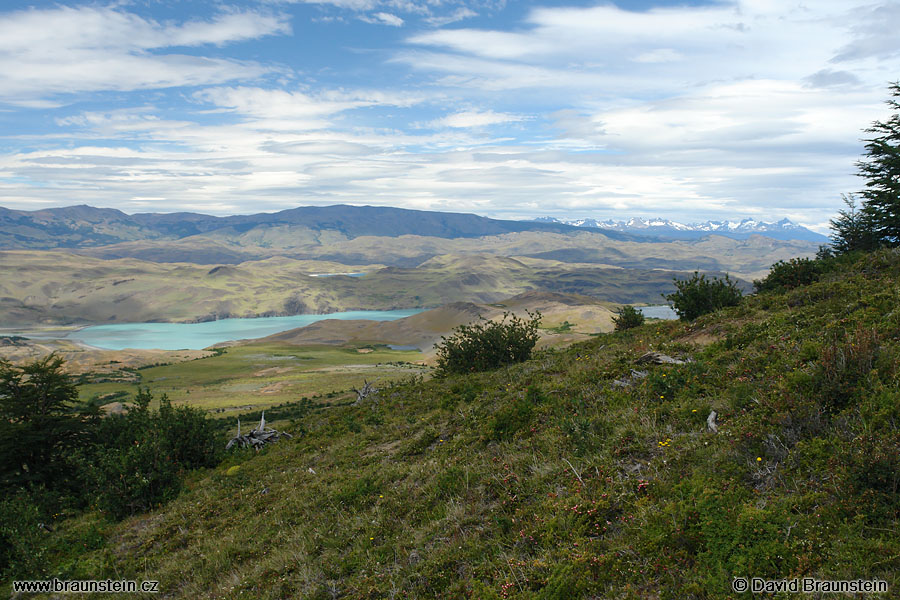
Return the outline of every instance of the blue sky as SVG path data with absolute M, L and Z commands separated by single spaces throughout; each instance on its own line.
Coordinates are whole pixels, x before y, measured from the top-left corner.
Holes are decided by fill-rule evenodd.
M 0 13 L 0 206 L 29 209 L 85 203 L 132 212 L 195 211 L 218 215 L 279 210 L 299 205 L 349 203 L 470 212 L 503 218 L 659 216 L 688 221 L 734 217 L 788 218 L 822 230 L 841 205 L 841 194 L 861 188 L 853 163 L 861 156 L 865 126 L 887 116 L 887 84 L 900 78 L 900 3 L 875 0 L 753 0 L 674 2 L 665 1 L 335 0 L 28 2 L 6 0 Z

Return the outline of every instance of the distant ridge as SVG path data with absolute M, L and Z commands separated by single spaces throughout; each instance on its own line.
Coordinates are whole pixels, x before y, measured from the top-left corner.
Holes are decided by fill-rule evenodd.
M 118 210 L 80 205 L 31 211 L 12 210 L 0 207 L 0 249 L 89 248 L 121 243 L 154 240 L 177 240 L 193 236 L 222 232 L 224 237 L 241 235 L 254 230 L 264 231 L 279 227 L 316 232 L 332 232 L 349 239 L 365 236 L 392 237 L 415 235 L 443 238 L 469 238 L 529 231 L 564 233 L 577 232 L 578 228 L 564 223 L 500 220 L 470 214 L 414 210 L 388 207 L 335 205 L 322 207 L 304 206 L 273 213 L 219 217 L 194 213 L 140 213 L 129 215 Z M 628 233 L 608 231 L 603 234 L 613 239 L 648 241 Z
M 627 220 L 615 221 L 611 219 L 600 221 L 589 218 L 570 220 L 562 220 L 551 217 L 537 217 L 535 222 L 563 224 L 594 229 L 685 240 L 696 239 L 712 234 L 725 236 L 734 239 L 745 239 L 753 235 L 761 235 L 780 240 L 798 240 L 828 243 L 829 239 L 825 236 L 794 223 L 786 218 L 776 222 L 766 222 L 748 218 L 737 221 L 708 221 L 701 223 L 685 224 L 661 218 L 650 219 L 632 218 Z

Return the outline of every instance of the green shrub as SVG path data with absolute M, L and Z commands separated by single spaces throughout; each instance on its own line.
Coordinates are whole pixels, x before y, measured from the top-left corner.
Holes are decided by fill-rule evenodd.
M 0 574 L 15 574 L 22 575 L 29 574 L 36 577 L 46 574 L 47 552 L 45 541 L 46 532 L 41 526 L 42 522 L 52 523 L 51 513 L 44 505 L 43 500 L 47 493 L 41 489 L 34 489 L 29 491 L 19 490 L 0 499 Z
M 807 258 L 793 258 L 788 261 L 779 261 L 772 265 L 771 270 L 764 279 L 753 281 L 756 292 L 781 291 L 795 288 L 801 286 L 810 284 L 818 280 L 822 273 L 822 262 Z
M 630 305 L 624 305 L 617 310 L 613 320 L 616 331 L 622 331 L 643 325 L 645 321 L 645 317 L 641 311 Z
M 727 274 L 722 280 L 714 276 L 709 278 L 695 271 L 691 279 L 681 280 L 674 280 L 677 291 L 664 297 L 673 304 L 674 309 L 681 319 L 690 321 L 698 317 L 715 311 L 721 308 L 739 305 L 743 294 Z
M 442 341 L 437 347 L 437 374 L 443 376 L 453 373 L 465 373 L 489 370 L 503 366 L 528 360 L 539 337 L 537 332 L 541 317 L 540 313 L 528 313 L 528 319 L 523 319 L 507 312 L 500 321 L 491 321 L 481 317 L 481 322 L 457 327 L 449 338 L 442 336 Z
M 199 409 L 191 407 L 173 407 L 165 395 L 161 396 L 159 410 L 152 410 L 148 407 L 153 397 L 148 390 L 140 390 L 135 399 L 135 405 L 126 415 L 112 415 L 102 421 L 97 432 L 97 446 L 83 456 L 83 466 L 92 482 L 96 500 L 100 507 L 118 517 L 145 511 L 174 497 L 180 490 L 183 474 L 188 470 L 216 465 L 219 461 L 222 444 L 214 423 Z

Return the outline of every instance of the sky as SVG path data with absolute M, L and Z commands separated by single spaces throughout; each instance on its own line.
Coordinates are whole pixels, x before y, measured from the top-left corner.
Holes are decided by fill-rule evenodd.
M 357 204 L 473 213 L 500 218 L 597 218 L 660 217 L 687 222 L 729 218 L 790 219 L 823 232 L 842 204 L 841 195 L 862 188 L 854 163 L 862 157 L 867 126 L 889 117 L 888 85 L 900 78 L 900 1 L 860 0 L 619 0 L 612 2 L 541 0 L 127 0 L 100 2 L 4 0 L 0 8 L 0 207 L 29 210 L 78 204 L 116 208 L 128 213 L 189 211 L 220 215 L 276 211 L 303 205 Z

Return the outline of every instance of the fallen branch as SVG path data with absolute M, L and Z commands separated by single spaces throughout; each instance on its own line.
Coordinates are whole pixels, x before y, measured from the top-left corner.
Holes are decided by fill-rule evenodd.
M 271 428 L 267 428 L 263 411 L 259 425 L 255 428 L 245 435 L 241 435 L 241 427 L 239 418 L 237 435 L 228 442 L 226 446 L 226 451 L 234 446 L 247 447 L 252 447 L 258 450 L 266 444 L 275 442 L 282 437 L 292 438 L 292 435 L 284 432 L 280 432 Z
M 357 399 L 353 405 L 357 405 L 369 397 L 374 397 L 380 390 L 376 388 L 366 380 L 364 380 L 364 385 L 361 389 L 351 388 L 351 390 L 357 393 Z

